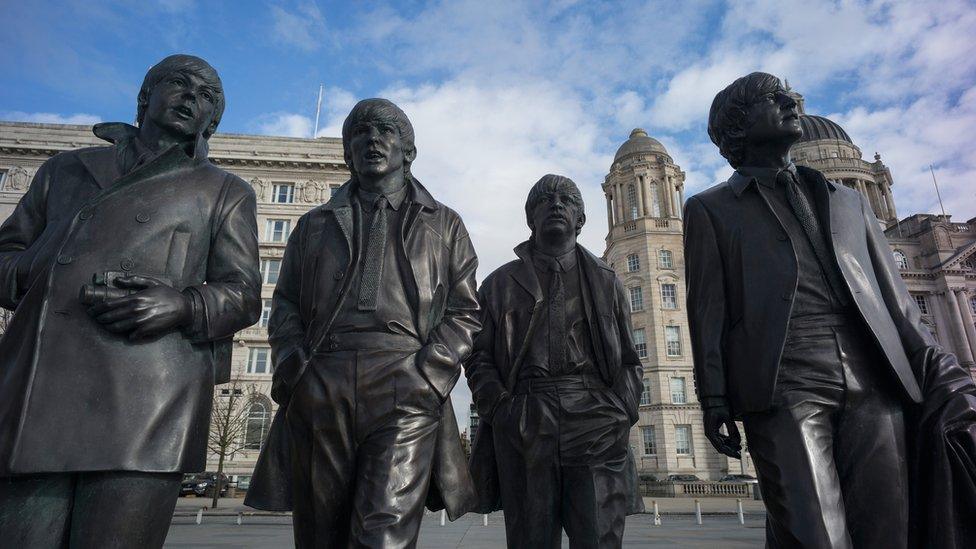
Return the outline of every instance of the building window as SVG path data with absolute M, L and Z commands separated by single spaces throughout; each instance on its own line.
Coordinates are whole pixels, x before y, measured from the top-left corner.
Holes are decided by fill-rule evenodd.
M 659 267 L 663 269 L 673 269 L 673 256 L 671 250 L 659 250 Z
M 677 309 L 676 284 L 662 284 L 661 289 L 662 307 L 665 309 Z
M 266 374 L 271 373 L 269 357 L 271 349 L 263 347 L 257 348 L 258 347 L 250 349 L 249 359 L 246 372 L 250 374 Z
M 5 190 L 6 173 L 8 173 L 4 170 L 0 169 L 0 191 Z
M 661 217 L 661 206 L 659 197 L 658 184 L 655 182 L 651 182 L 649 185 L 649 196 L 651 203 L 651 215 L 654 217 Z
M 263 259 L 261 262 L 261 269 L 262 279 L 264 284 L 272 285 L 277 283 L 281 265 L 281 260 L 275 259 Z
M 270 316 L 271 310 L 272 300 L 268 299 L 262 299 L 262 310 L 259 322 L 259 327 L 267 327 L 269 323 Z
M 692 455 L 691 436 L 691 425 L 675 425 L 675 447 L 677 455 Z
M 270 415 L 268 408 L 265 403 L 256 400 L 250 407 L 247 417 L 244 440 L 244 448 L 250 450 L 260 450 L 268 431 Z
M 976 296 L 973 296 L 969 298 L 969 304 L 972 314 L 976 315 Z
M 929 311 L 926 297 L 922 294 L 911 294 L 916 303 L 922 315 L 926 315 L 930 314 Z
M 672 377 L 670 380 L 670 384 L 671 400 L 673 404 L 687 404 L 685 378 L 681 377 Z
M 294 185 L 289 183 L 274 183 L 272 187 L 272 198 L 271 202 L 276 203 L 287 203 L 289 204 L 294 202 Z
M 681 355 L 680 328 L 677 326 L 665 326 L 665 332 L 666 354 L 670 357 L 676 357 Z
M 643 310 L 644 307 L 643 302 L 642 288 L 639 286 L 629 288 L 631 312 L 635 312 Z
M 636 187 L 632 184 L 628 186 L 627 193 L 627 199 L 629 207 L 630 213 L 630 219 L 633 220 L 637 219 L 639 216 L 639 211 L 637 199 Z
M 898 269 L 902 270 L 906 270 L 909 268 L 908 261 L 906 255 L 902 251 L 898 250 L 893 250 L 893 256 Z
M 642 426 L 641 431 L 643 446 L 643 451 L 644 455 L 656 455 L 656 440 L 654 426 Z
M 627 272 L 636 272 L 640 270 L 640 260 L 638 254 L 631 254 L 626 257 L 627 263 Z
M 633 330 L 633 336 L 635 348 L 640 359 L 641 358 L 647 358 L 647 349 L 645 329 L 643 328 L 639 328 Z
M 651 404 L 652 397 L 651 394 L 651 384 L 649 380 L 645 378 L 643 381 L 643 387 L 640 399 L 640 406 L 646 406 Z
M 290 233 L 291 224 L 290 220 L 278 219 L 268 219 L 266 223 L 265 240 L 269 242 L 286 242 Z

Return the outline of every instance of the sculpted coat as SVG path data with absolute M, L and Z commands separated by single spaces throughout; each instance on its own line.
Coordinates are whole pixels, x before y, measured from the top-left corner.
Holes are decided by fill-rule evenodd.
M 413 200 L 403 219 L 401 247 L 411 283 L 406 285 L 423 347 L 416 354 L 416 366 L 444 402 L 437 438 L 437 446 L 427 506 L 432 509 L 446 508 L 452 519 L 462 515 L 474 506 L 474 493 L 449 395 L 461 372 L 460 362 L 470 351 L 473 337 L 479 328 L 475 278 L 476 256 L 463 223 L 455 212 L 433 199 L 426 189 L 414 180 L 407 184 L 412 186 Z M 317 306 L 335 312 L 348 290 L 346 280 L 351 269 L 353 245 L 352 182 L 341 186 L 329 202 L 303 215 L 289 239 L 275 292 L 275 304 L 269 327 L 272 360 L 276 366 L 272 396 L 281 404 L 254 472 L 246 501 L 249 506 L 272 510 L 292 509 L 289 435 L 285 419 L 288 407 L 288 396 L 302 377 L 313 349 L 329 350 L 331 343 L 327 335 L 335 318 L 334 312 L 329 323 L 315 324 Z
M 106 471 L 180 472 L 204 470 L 213 385 L 229 379 L 231 335 L 256 321 L 260 310 L 255 194 L 245 182 L 208 162 L 206 139 L 199 138 L 192 159 L 176 146 L 120 179 L 116 159 L 120 147 L 135 136 L 137 129 L 125 124 L 98 124 L 94 134 L 117 145 L 62 152 L 43 164 L 15 211 L 0 228 L 0 306 L 17 310 L 0 342 L 0 475 L 47 472 Z M 200 302 L 191 328 L 136 342 L 104 330 L 87 312 L 78 295 L 82 285 L 91 284 L 93 274 L 114 271 L 157 277 L 180 291 L 191 287 Z

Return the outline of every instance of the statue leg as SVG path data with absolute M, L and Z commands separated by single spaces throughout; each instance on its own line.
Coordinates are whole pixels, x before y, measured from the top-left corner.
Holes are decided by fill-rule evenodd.
M 616 549 L 622 546 L 624 529 L 630 496 L 627 474 L 627 454 L 630 424 L 627 416 L 607 389 L 560 390 L 560 455 L 562 478 L 562 500 L 561 515 L 569 540 L 571 549 Z
M 48 474 L 26 475 L 0 478 L 0 530 L 4 544 L 8 543 L 12 546 L 24 548 L 43 547 L 57 548 L 65 545 L 74 490 L 75 474 Z
M 845 337 L 842 333 L 841 338 L 847 384 L 846 402 L 835 440 L 835 453 L 847 514 L 848 527 L 855 547 L 884 547 L 893 549 L 906 548 L 908 541 L 908 484 L 906 438 L 903 404 L 898 397 L 899 391 L 887 371 L 888 366 L 876 350 L 867 347 L 868 338 Z
M 355 352 L 339 352 L 313 356 L 305 374 L 295 388 L 289 404 L 286 419 L 291 437 L 291 460 L 293 496 L 293 525 L 295 545 L 301 548 L 344 547 L 348 544 L 351 512 L 352 488 L 355 478 Z
M 406 355 L 385 352 L 367 354 L 361 353 L 358 362 L 358 384 L 357 433 L 359 441 L 356 453 L 356 476 L 350 532 L 350 545 L 391 549 L 416 546 L 430 482 L 438 429 L 441 418 L 441 403 L 433 390 L 417 368 L 415 354 Z M 452 416 L 444 420 L 455 421 Z
M 506 531 L 508 549 L 535 549 L 558 548 L 561 544 L 560 500 L 562 496 L 560 482 L 558 438 L 558 402 L 554 393 L 516 394 L 504 410 L 497 411 L 493 419 L 492 430 Z
M 120 471 L 83 473 L 78 475 L 71 518 L 70 547 L 74 549 L 100 549 L 123 548 L 157 549 L 163 546 L 179 494 L 183 473 L 149 473 Z
M 844 502 L 834 456 L 834 425 L 844 406 L 845 379 L 834 332 L 828 328 L 812 335 L 788 338 L 781 361 L 772 407 L 765 412 L 748 414 L 744 417 L 745 430 L 758 475 L 767 512 L 767 547 L 788 547 L 851 548 L 852 544 L 847 528 Z

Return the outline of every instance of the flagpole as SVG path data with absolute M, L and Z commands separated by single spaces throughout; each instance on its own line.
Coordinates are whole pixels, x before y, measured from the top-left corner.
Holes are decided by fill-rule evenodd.
M 935 175 L 933 166 L 930 163 L 930 170 L 932 175 L 933 181 L 937 194 L 937 195 L 944 220 L 945 221 L 946 214 L 938 186 Z
M 323 87 L 320 83 L 316 111 L 314 128 L 312 138 L 316 137 L 319 125 L 320 114 L 322 99 L 323 91 Z

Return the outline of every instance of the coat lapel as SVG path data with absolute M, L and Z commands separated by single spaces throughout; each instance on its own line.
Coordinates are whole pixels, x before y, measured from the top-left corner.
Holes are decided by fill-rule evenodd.
M 507 381 L 508 389 L 513 390 L 517 382 L 520 369 L 528 350 L 528 345 L 541 320 L 541 312 L 544 299 L 540 283 L 533 267 L 531 251 L 531 242 L 526 241 L 516 247 L 515 252 L 520 260 L 518 267 L 510 276 L 533 297 L 534 303 L 530 321 L 511 367 Z
M 79 151 L 78 158 L 92 177 L 96 185 L 100 189 L 108 189 L 118 179 L 120 175 L 116 158 L 117 147 L 107 146 Z

